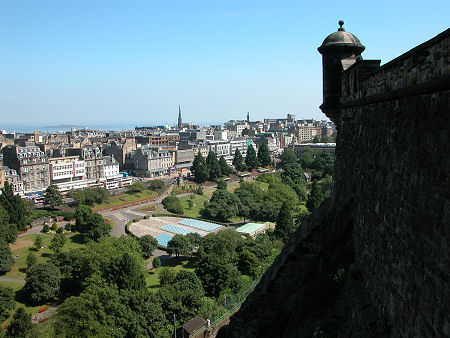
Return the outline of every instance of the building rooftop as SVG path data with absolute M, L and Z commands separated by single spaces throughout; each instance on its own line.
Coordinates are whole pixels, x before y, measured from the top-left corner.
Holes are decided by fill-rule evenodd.
M 262 228 L 263 227 L 265 227 L 265 224 L 253 223 L 248 223 L 236 229 L 237 232 L 245 234 L 250 234 Z

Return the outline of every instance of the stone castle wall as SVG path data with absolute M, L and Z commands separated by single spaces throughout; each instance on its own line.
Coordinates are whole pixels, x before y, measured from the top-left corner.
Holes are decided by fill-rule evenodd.
M 328 337 L 370 336 L 435 337 L 450 336 L 449 312 L 450 268 L 449 254 L 450 226 L 450 30 L 448 30 L 379 68 L 379 61 L 359 60 L 342 74 L 342 94 L 337 116 L 335 109 L 332 117 L 338 128 L 333 194 L 333 199 L 312 214 L 307 223 L 294 233 L 273 265 L 236 314 L 231 317 L 230 324 L 219 332 L 219 337 L 310 337 L 322 331 Z M 343 277 L 336 280 L 336 271 L 345 271 Z

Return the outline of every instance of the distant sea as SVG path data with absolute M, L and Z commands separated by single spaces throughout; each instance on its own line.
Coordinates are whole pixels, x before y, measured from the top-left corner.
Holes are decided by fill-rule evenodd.
M 29 133 L 38 130 L 42 132 L 70 131 L 73 126 L 78 130 L 84 129 L 86 127 L 90 130 L 112 130 L 116 131 L 129 130 L 133 130 L 137 126 L 153 126 L 153 124 L 148 125 L 142 124 L 98 124 L 76 125 L 37 125 L 20 125 L 4 124 L 0 124 L 0 130 L 5 130 L 10 133 L 14 132 L 25 133 Z

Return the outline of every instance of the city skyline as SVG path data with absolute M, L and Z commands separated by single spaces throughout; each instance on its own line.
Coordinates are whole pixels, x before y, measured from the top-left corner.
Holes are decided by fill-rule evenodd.
M 201 1 L 194 4 L 178 3 L 165 4 L 139 1 L 132 6 L 118 2 L 72 3 L 49 1 L 39 3 L 10 1 L 0 4 L 0 126 L 13 124 L 54 125 L 63 124 L 86 125 L 105 124 L 156 125 L 165 124 L 176 125 L 179 104 L 182 110 L 183 121 L 204 124 L 218 123 L 233 119 L 244 119 L 249 111 L 251 120 L 262 120 L 269 117 L 283 117 L 290 112 L 299 118 L 327 119 L 318 108 L 322 100 L 322 75 L 321 58 L 317 50 L 324 37 L 337 30 L 339 18 L 345 21 L 344 28 L 357 36 L 366 47 L 363 58 L 381 59 L 383 64 L 435 35 L 448 27 L 446 15 L 450 6 L 448 2 L 434 0 L 427 6 L 415 0 L 407 5 L 384 1 L 362 5 L 349 3 L 343 9 L 341 4 L 324 2 L 305 5 L 290 0 L 282 3 L 258 2 L 215 4 Z

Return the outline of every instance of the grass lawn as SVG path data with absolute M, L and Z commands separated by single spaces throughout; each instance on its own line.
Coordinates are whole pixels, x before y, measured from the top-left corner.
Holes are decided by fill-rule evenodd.
M 50 259 L 52 252 L 48 247 L 52 238 L 55 235 L 50 233 L 44 234 L 40 234 L 43 248 L 38 251 L 35 251 L 34 246 L 34 240 L 37 235 L 35 234 L 18 238 L 14 244 L 10 245 L 11 250 L 15 263 L 9 272 L 1 276 L 10 278 L 21 279 L 25 279 L 26 259 L 27 254 L 31 251 L 36 255 L 38 263 L 42 263 Z M 66 234 L 67 240 L 62 250 L 63 251 L 67 251 L 71 249 L 79 248 L 84 246 L 81 235 L 76 233 L 70 233 Z
M 146 275 L 146 283 L 148 288 L 152 291 L 156 291 L 160 288 L 159 279 L 159 275 L 158 271 L 164 266 L 173 268 L 177 272 L 181 270 L 193 271 L 195 270 L 194 263 L 195 258 L 193 259 L 188 259 L 185 257 L 172 257 L 163 263 L 158 269 L 154 269 Z
M 99 204 L 95 204 L 92 209 L 98 209 L 105 208 L 124 203 L 137 201 L 142 199 L 156 197 L 158 194 L 158 192 L 149 190 L 144 190 L 143 192 L 137 193 L 126 193 L 114 196 L 109 197 L 108 200 L 104 203 Z

